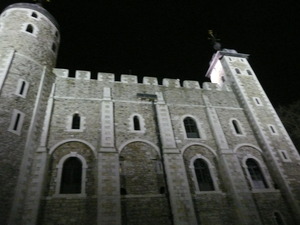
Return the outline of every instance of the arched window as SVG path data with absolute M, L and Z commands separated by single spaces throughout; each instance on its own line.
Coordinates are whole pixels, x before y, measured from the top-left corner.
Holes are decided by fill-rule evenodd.
M 138 116 L 134 116 L 133 119 L 134 130 L 141 130 L 140 123 Z
M 80 129 L 80 123 L 81 117 L 80 119 L 79 113 L 78 115 L 77 113 L 73 115 L 72 124 L 72 129 Z
M 250 75 L 252 75 L 252 72 L 249 70 L 247 70 L 247 74 Z
M 235 133 L 238 134 L 242 134 L 242 133 L 239 122 L 236 120 L 232 120 L 232 124 L 234 128 Z
M 32 12 L 31 16 L 34 18 L 37 18 L 38 17 L 37 13 L 33 12 Z
M 70 157 L 64 162 L 63 166 L 61 180 L 60 193 L 63 194 L 74 194 L 81 193 L 82 172 L 82 162 L 76 157 Z
M 237 68 L 235 68 L 235 72 L 238 74 L 241 74 L 240 70 Z
M 26 32 L 31 33 L 33 33 L 34 29 L 32 25 L 30 24 L 28 24 L 26 28 Z
M 199 132 L 197 126 L 196 122 L 190 117 L 186 117 L 184 120 L 184 125 L 186 133 L 187 138 L 200 138 Z
M 200 191 L 211 191 L 215 190 L 211 176 L 207 163 L 202 159 L 197 159 L 194 161 L 194 165 L 195 173 L 196 175 L 199 188 Z
M 274 219 L 276 223 L 276 225 L 286 225 L 280 213 L 276 212 L 274 212 Z
M 253 188 L 260 189 L 268 188 L 268 186 L 261 170 L 258 163 L 254 159 L 250 158 L 251 159 L 247 159 L 246 163 L 248 171 L 252 181 L 253 187 Z

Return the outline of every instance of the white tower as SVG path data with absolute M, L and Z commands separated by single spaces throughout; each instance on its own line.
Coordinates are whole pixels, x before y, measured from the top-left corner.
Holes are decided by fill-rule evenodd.
M 37 150 L 40 146 L 40 141 L 48 99 L 51 91 L 55 76 L 52 72 L 53 67 L 55 66 L 60 37 L 57 23 L 53 17 L 42 7 L 36 4 L 20 3 L 8 6 L 2 13 L 0 19 L 0 120 L 0 150 L 1 158 L 6 160 L 0 161 L 1 174 L 0 178 L 1 188 L 0 224 L 21 224 L 20 219 L 22 216 L 25 197 L 29 180 L 29 172 L 32 166 L 34 155 Z

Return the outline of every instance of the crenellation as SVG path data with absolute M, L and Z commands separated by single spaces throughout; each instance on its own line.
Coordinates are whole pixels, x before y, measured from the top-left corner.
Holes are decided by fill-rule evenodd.
M 99 81 L 106 82 L 114 82 L 115 80 L 115 74 L 111 73 L 98 72 L 97 76 L 97 80 Z
M 196 89 L 201 89 L 200 85 L 198 81 L 184 80 L 183 83 L 183 87 L 187 88 Z
M 155 77 L 149 77 L 145 76 L 144 78 L 143 76 L 143 84 L 152 85 L 158 85 L 158 79 Z
M 70 70 L 66 69 L 53 68 L 53 73 L 58 77 L 64 78 L 68 78 L 69 76 L 69 71 Z
M 221 90 L 218 84 L 208 82 L 204 82 L 202 85 L 203 89 L 206 90 Z
M 163 85 L 167 87 L 173 87 L 177 88 L 181 87 L 180 82 L 180 81 L 181 80 L 177 79 L 164 78 L 163 81 Z
M 121 77 L 121 82 L 124 83 L 134 84 L 138 83 L 138 77 L 135 75 L 130 75 L 122 74 Z
M 76 79 L 85 80 L 90 80 L 91 78 L 91 72 L 89 71 L 76 70 L 75 73 L 75 77 Z

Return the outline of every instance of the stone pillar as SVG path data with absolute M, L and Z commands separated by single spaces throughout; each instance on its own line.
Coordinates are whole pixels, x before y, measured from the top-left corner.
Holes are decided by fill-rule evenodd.
M 48 100 L 43 129 L 40 140 L 40 146 L 35 153 L 34 158 L 31 177 L 28 190 L 27 195 L 25 202 L 23 217 L 22 221 L 28 225 L 35 225 L 37 222 L 38 214 L 40 206 L 40 202 L 43 194 L 44 187 L 44 183 L 46 176 L 48 165 L 48 152 L 46 147 L 48 134 L 53 106 L 53 99 L 55 87 L 53 83 L 52 90 L 50 96 Z
M 228 194 L 233 203 L 235 219 L 235 225 L 258 225 L 262 224 L 258 213 L 256 207 L 255 203 L 252 197 L 245 179 L 239 162 L 234 152 L 230 149 L 229 149 L 225 134 L 224 134 L 216 111 L 210 103 L 207 96 L 203 95 L 203 98 L 206 105 L 207 115 L 209 119 L 211 126 L 218 148 L 220 171 L 223 177 L 224 183 L 228 192 Z
M 180 152 L 177 148 L 174 136 L 169 112 L 168 107 L 165 103 L 161 94 L 162 93 L 157 93 L 158 99 L 156 106 L 156 111 L 158 122 L 159 131 L 162 148 L 164 162 L 164 166 L 167 179 L 168 188 L 173 220 L 173 225 L 197 225 L 197 222 L 190 191 L 184 164 L 183 159 Z
M 100 110 L 101 114 L 101 139 L 100 148 L 98 152 L 98 167 L 97 165 L 98 173 L 98 189 L 97 193 L 98 199 L 98 225 L 121 225 L 121 210 L 120 193 L 119 170 L 119 158 L 118 153 L 114 145 L 114 122 L 113 103 L 111 99 L 111 91 L 109 87 L 104 87 L 103 94 L 103 99 Z

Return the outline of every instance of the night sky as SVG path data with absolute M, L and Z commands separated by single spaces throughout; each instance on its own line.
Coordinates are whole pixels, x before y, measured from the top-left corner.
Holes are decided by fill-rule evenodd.
M 62 40 L 60 47 L 57 67 L 69 69 L 73 72 L 77 69 L 91 71 L 94 75 L 98 72 L 106 72 L 115 73 L 118 80 L 121 73 L 138 75 L 141 82 L 143 76 L 152 76 L 162 78 L 178 78 L 182 80 L 197 80 L 201 83 L 209 80 L 205 76 L 211 58 L 214 51 L 208 39 L 208 30 L 212 29 L 217 37 L 221 39 L 222 47 L 236 50 L 241 53 L 250 54 L 249 62 L 274 106 L 284 105 L 300 99 L 299 61 L 298 63 L 300 29 L 299 10 L 296 1 L 283 1 L 275 0 L 271 1 L 255 0 L 207 1 L 203 0 L 193 1 L 140 0 L 124 1 L 83 1 L 52 0 L 51 4 L 45 2 L 44 7 L 55 17 L 60 25 L 61 36 Z M 1 12 L 6 6 L 20 1 L 1 0 L 0 5 Z

